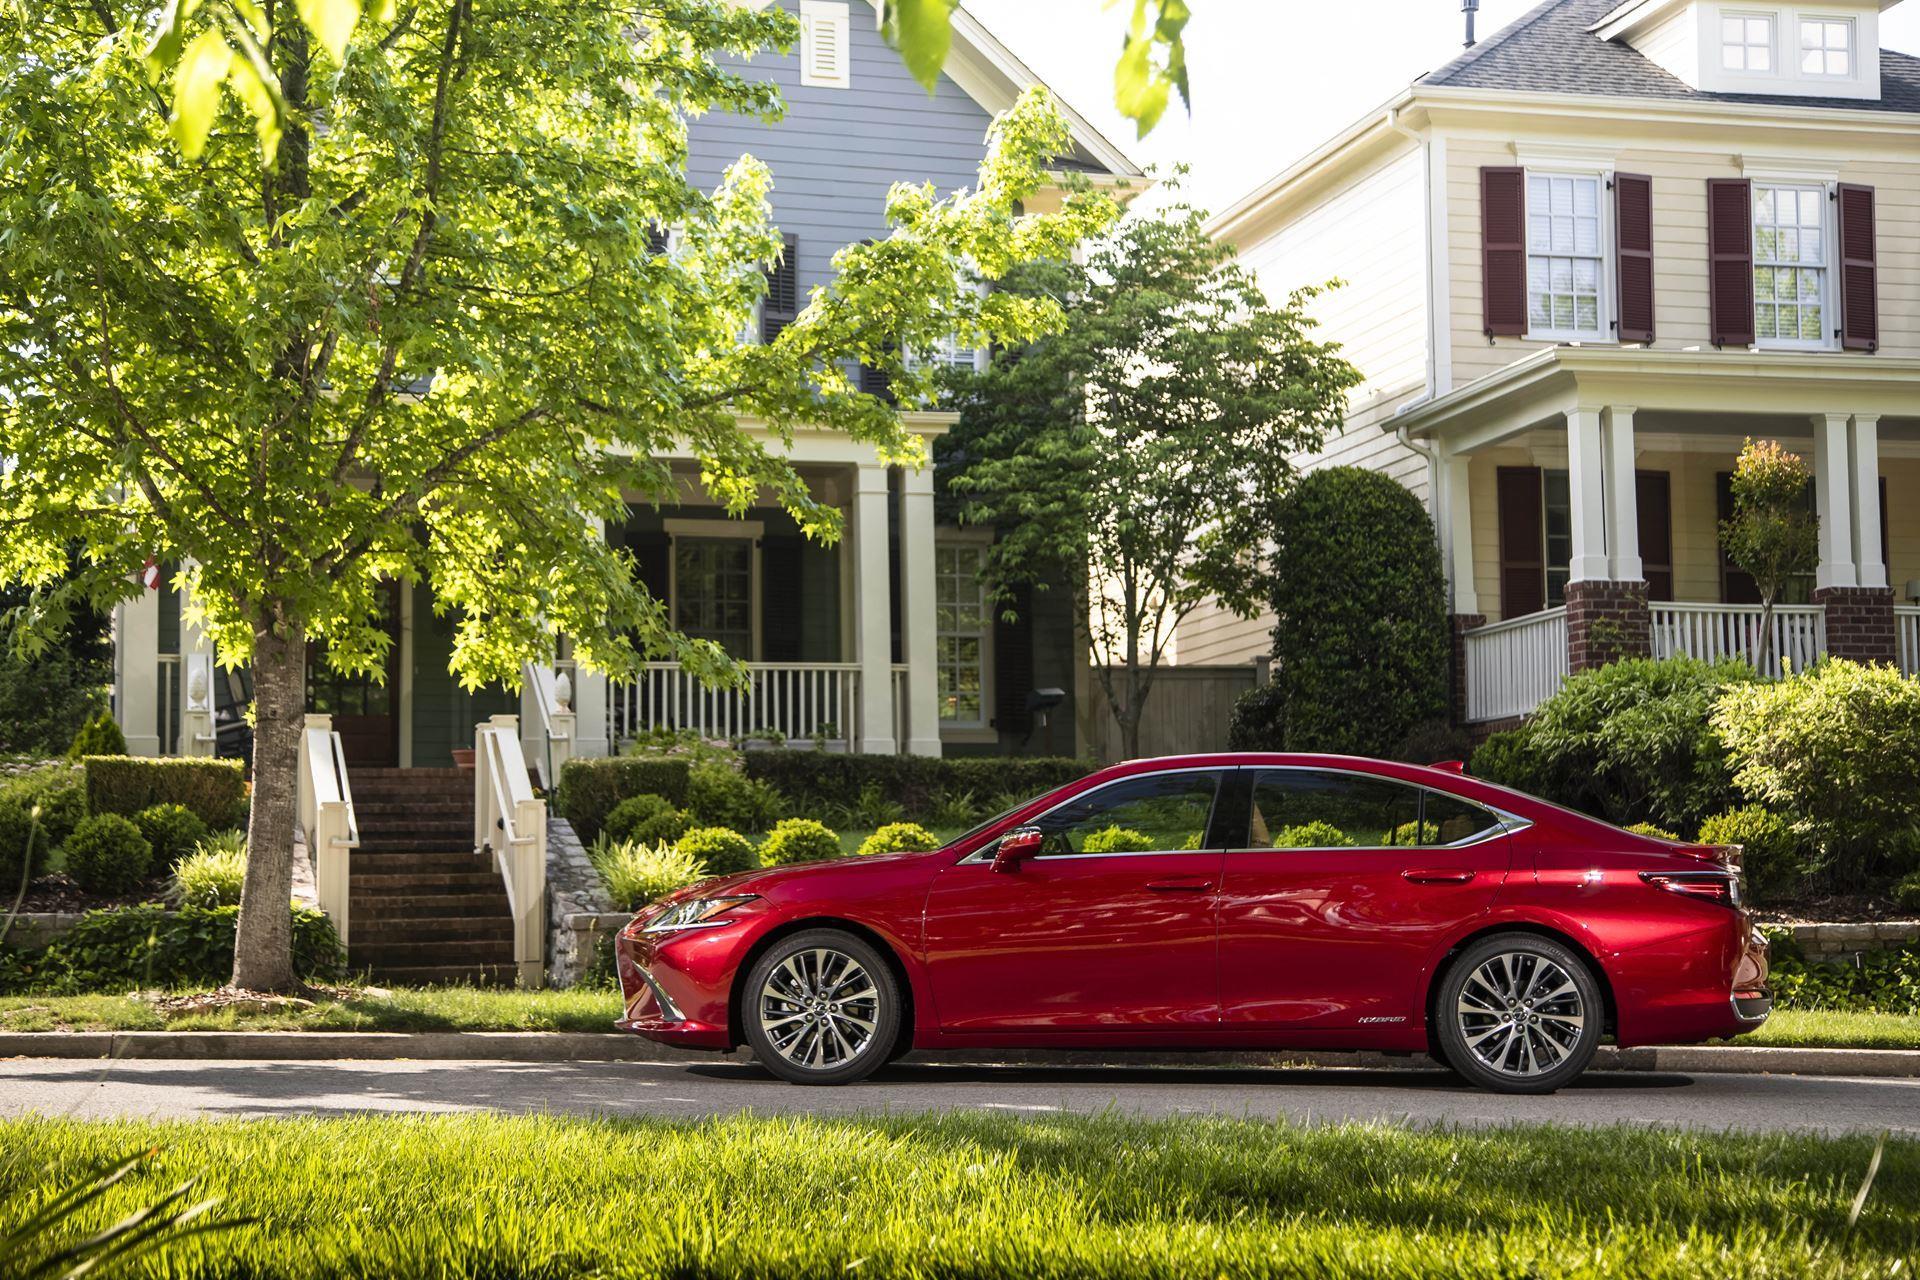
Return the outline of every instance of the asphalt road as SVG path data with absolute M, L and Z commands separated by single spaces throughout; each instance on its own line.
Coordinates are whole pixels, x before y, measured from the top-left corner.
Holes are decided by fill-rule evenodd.
M 691 1059 L 686 1063 L 559 1063 L 383 1061 L 227 1062 L 125 1060 L 109 1064 L 76 1060 L 0 1060 L 0 1116 L 145 1117 L 201 1118 L 477 1111 L 702 1117 L 743 1111 L 829 1115 L 969 1109 L 1033 1116 L 1106 1110 L 1150 1116 L 1204 1113 L 1313 1122 L 1368 1120 L 1422 1124 L 1488 1125 L 1521 1122 L 1681 1125 L 1713 1130 L 1881 1131 L 1920 1136 L 1920 1080 L 1630 1072 L 1592 1073 L 1556 1095 L 1542 1098 L 1500 1097 L 1469 1089 L 1439 1072 L 1216 1067 L 981 1066 L 901 1063 L 856 1086 L 802 1089 L 780 1083 L 753 1065 L 733 1060 Z

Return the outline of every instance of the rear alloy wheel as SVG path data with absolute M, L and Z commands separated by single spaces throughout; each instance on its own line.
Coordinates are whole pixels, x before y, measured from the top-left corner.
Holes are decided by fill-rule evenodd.
M 886 1062 L 898 1038 L 901 1002 L 898 986 L 885 959 L 863 940 L 839 930 L 817 929 L 782 938 L 754 964 L 743 990 L 743 1024 L 747 1039 L 761 1063 L 785 1081 L 802 1084 L 844 1084 L 864 1078 Z
M 1589 963 L 1566 946 L 1538 935 L 1513 933 L 1487 937 L 1464 952 L 1447 972 L 1435 1006 L 1436 1029 L 1448 1066 L 1474 1085 L 1505 1093 L 1549 1093 L 1568 1083 L 1589 1065 L 1602 1035 L 1605 1008 Z

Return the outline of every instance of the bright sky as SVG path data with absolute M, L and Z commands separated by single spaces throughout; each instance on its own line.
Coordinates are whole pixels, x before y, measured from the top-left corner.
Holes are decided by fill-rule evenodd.
M 1191 117 L 1176 103 L 1143 143 L 1112 108 L 1112 74 L 1130 4 L 1103 10 L 1103 0 L 964 0 L 965 5 L 1042 78 L 1139 162 L 1164 166 L 1183 161 L 1193 166 L 1188 195 L 1201 207 L 1217 212 L 1460 50 L 1463 28 L 1458 0 L 1193 0 L 1187 43 L 1194 102 Z M 1880 15 L 1880 46 L 1920 55 L 1920 0 L 1910 0 Z M 1536 0 L 1483 0 L 1476 26 L 1482 38 L 1530 10 Z

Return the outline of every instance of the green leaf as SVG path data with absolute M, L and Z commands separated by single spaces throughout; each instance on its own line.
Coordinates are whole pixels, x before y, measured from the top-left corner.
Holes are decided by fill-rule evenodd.
M 934 89 L 950 48 L 952 15 L 958 0 L 886 0 L 882 8 L 881 28 L 883 37 L 899 51 L 911 75 L 931 93 Z
M 347 45 L 360 16 L 361 10 L 358 0 L 295 0 L 300 18 L 337 64 L 344 63 Z
M 202 154 L 218 104 L 219 90 L 233 62 L 233 51 L 216 30 L 205 30 L 187 46 L 176 70 L 170 130 L 187 158 L 196 159 Z
M 1143 137 L 1150 132 L 1164 112 L 1169 96 L 1170 84 L 1155 71 L 1151 64 L 1152 38 L 1144 35 L 1129 37 L 1115 70 L 1115 102 L 1122 114 L 1136 121 L 1138 136 Z
M 263 163 L 272 163 L 283 132 L 275 94 L 262 79 L 258 67 L 244 59 L 236 59 L 232 66 L 229 79 L 230 86 L 254 117 L 256 133 Z
M 145 61 L 150 78 L 156 82 L 179 58 L 184 42 L 182 0 L 168 0 L 161 12 L 151 41 L 145 55 Z

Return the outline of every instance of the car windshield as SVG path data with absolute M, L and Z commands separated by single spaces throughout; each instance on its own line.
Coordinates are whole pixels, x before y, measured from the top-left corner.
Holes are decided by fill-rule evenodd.
M 957 845 L 970 840 L 978 836 L 1004 820 L 1020 809 L 1032 803 L 1032 797 L 1018 802 L 1006 808 L 952 839 L 945 841 L 943 847 Z

